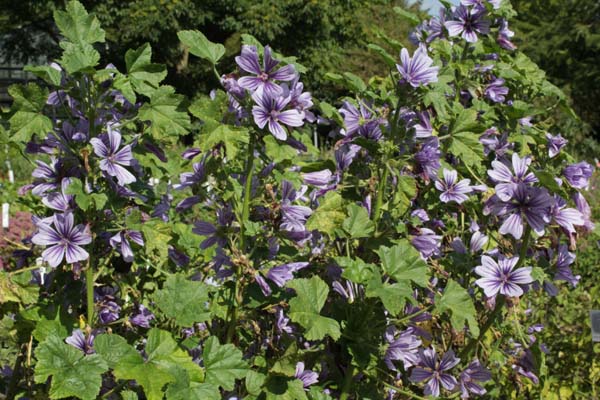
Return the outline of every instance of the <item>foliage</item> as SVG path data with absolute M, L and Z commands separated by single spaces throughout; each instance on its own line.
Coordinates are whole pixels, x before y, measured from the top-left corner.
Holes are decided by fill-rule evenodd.
M 515 51 L 505 23 L 515 13 L 508 2 L 493 1 L 454 10 L 423 22 L 408 10 L 398 9 L 396 15 L 415 29 L 411 37 L 420 45 L 414 52 L 384 34 L 371 46 L 386 73 L 372 78 L 334 69 L 326 77 L 352 95 L 327 103 L 306 91 L 301 72 L 309 67 L 246 34 L 231 73 L 227 45 L 216 43 L 199 31 L 182 30 L 177 37 L 195 59 L 218 76 L 222 87 L 190 102 L 172 86 L 161 85 L 165 69 L 153 60 L 151 45 L 141 44 L 126 52 L 122 68 L 99 67 L 98 45 L 114 34 L 103 30 L 99 20 L 75 0 L 54 13 L 63 51 L 50 66 L 29 67 L 47 86 L 13 86 L 14 105 L 6 116 L 10 129 L 2 138 L 14 150 L 31 152 L 36 167 L 31 182 L 19 191 L 31 192 L 35 231 L 0 276 L 0 336 L 13 350 L 0 353 L 2 361 L 13 358 L 11 370 L 4 369 L 0 386 L 7 397 L 194 399 L 314 399 L 459 397 L 523 398 L 564 388 L 547 373 L 552 356 L 542 344 L 539 326 L 530 325 L 531 318 L 543 318 L 547 291 L 561 305 L 568 287 L 579 283 L 571 268 L 580 237 L 593 230 L 592 213 L 584 197 L 592 174 L 591 165 L 573 160 L 561 137 L 544 129 L 558 108 L 568 109 L 567 98 L 525 54 Z M 324 155 L 311 143 L 316 118 L 332 127 L 335 145 Z M 194 143 L 180 155 L 165 150 L 191 131 Z M 263 22 L 278 15 L 250 7 L 245 12 L 261 13 Z M 298 38 L 310 28 L 300 24 Z M 253 14 L 245 23 L 262 21 Z M 577 390 L 588 390 L 579 378 Z
M 600 56 L 600 32 L 597 21 L 600 17 L 600 4 L 595 0 L 572 1 L 548 0 L 525 1 L 515 0 L 513 5 L 518 13 L 514 23 L 519 38 L 517 42 L 521 49 L 547 73 L 550 80 L 564 90 L 573 99 L 573 107 L 587 126 L 582 127 L 572 123 L 564 127 L 565 133 L 570 132 L 570 136 L 579 143 L 585 143 L 579 150 L 591 156 L 597 153 L 597 146 L 594 141 L 586 138 L 591 136 L 597 141 L 600 130 L 600 119 L 595 105 L 600 101 L 600 72 L 597 61 Z

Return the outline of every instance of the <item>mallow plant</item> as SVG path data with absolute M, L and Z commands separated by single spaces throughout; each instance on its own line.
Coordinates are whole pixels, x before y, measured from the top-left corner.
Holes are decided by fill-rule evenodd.
M 593 169 L 587 162 L 576 162 L 565 150 L 567 140 L 552 128 L 550 115 L 567 107 L 563 93 L 547 81 L 538 67 L 516 49 L 508 23 L 513 11 L 508 1 L 464 0 L 426 21 L 398 8 L 399 17 L 414 22 L 413 46 L 406 48 L 391 37 L 370 45 L 374 59 L 389 66 L 389 75 L 368 80 L 338 70 L 327 77 L 349 94 L 334 104 L 325 103 L 302 82 L 303 65 L 244 34 L 234 71 L 218 71 L 226 49 L 193 30 L 179 32 L 179 39 L 199 61 L 212 67 L 222 86 L 188 104 L 168 86 L 161 86 L 165 68 L 152 62 L 149 45 L 125 53 L 125 72 L 110 65 L 99 69 L 95 45 L 104 41 L 104 31 L 79 3 L 72 2 L 54 17 L 63 37 L 64 56 L 49 66 L 27 68 L 45 81 L 44 87 L 32 85 L 10 88 L 15 101 L 9 117 L 11 142 L 24 145 L 36 165 L 31 184 L 22 188 L 40 199 L 34 210 L 35 233 L 19 247 L 14 268 L 1 272 L 2 336 L 13 332 L 14 361 L 3 369 L 3 387 L 9 397 L 161 399 L 404 399 L 527 396 L 528 381 L 540 385 L 546 376 L 545 354 L 551 350 L 535 339 L 544 326 L 528 324 L 527 296 L 553 295 L 579 283 L 572 269 L 578 237 L 594 227 L 584 195 Z M 168 146 L 192 131 L 194 145 L 175 156 Z M 330 131 L 326 151 L 313 146 L 314 130 Z

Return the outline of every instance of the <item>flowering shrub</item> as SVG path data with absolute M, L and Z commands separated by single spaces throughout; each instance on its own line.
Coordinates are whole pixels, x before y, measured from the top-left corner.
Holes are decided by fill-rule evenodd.
M 540 327 L 526 325 L 521 298 L 536 290 L 555 295 L 560 285 L 576 286 L 578 279 L 571 270 L 578 235 L 593 228 L 584 195 L 592 170 L 586 162 L 576 163 L 564 150 L 565 140 L 556 132 L 546 132 L 545 115 L 565 103 L 563 95 L 528 58 L 515 51 L 507 21 L 513 12 L 508 2 L 463 0 L 459 7 L 443 9 L 440 16 L 417 25 L 413 36 L 418 50 L 410 51 L 388 37 L 386 42 L 399 56 L 378 45 L 370 46 L 390 68 L 390 76 L 365 82 L 351 73 L 329 73 L 329 78 L 352 93 L 336 106 L 317 100 L 300 82 L 304 66 L 245 35 L 236 70 L 220 76 L 217 67 L 225 49 L 197 31 L 180 31 L 179 38 L 191 53 L 212 66 L 223 87 L 187 105 L 169 86 L 161 86 L 165 68 L 152 63 L 148 45 L 126 53 L 126 74 L 111 66 L 97 70 L 98 57 L 93 45 L 104 40 L 104 30 L 76 1 L 54 16 L 64 38 L 62 58 L 50 66 L 29 68 L 48 83 L 51 91 L 32 85 L 10 89 L 15 101 L 10 123 L 13 142 L 28 142 L 27 151 L 37 156 L 33 182 L 22 189 L 40 197 L 31 248 L 22 264 L 38 253 L 45 268 L 25 267 L 1 273 L 3 324 L 15 326 L 25 350 L 6 374 L 8 395 L 92 398 L 205 399 L 236 398 L 339 399 L 504 396 L 508 390 L 493 383 L 510 379 L 538 382 L 547 349 L 534 337 Z M 177 158 L 167 157 L 165 145 L 191 130 L 197 131 L 194 146 Z M 316 124 L 331 126 L 334 146 L 326 157 L 310 141 Z M 416 17 L 399 9 L 400 14 L 413 21 Z

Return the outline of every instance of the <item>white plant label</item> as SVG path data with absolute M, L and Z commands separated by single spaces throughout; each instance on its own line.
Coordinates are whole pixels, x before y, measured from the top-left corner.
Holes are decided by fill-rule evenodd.
M 600 342 L 600 310 L 591 310 L 590 313 L 591 324 L 592 330 L 592 341 L 595 342 Z
M 14 173 L 12 169 L 9 169 L 8 172 L 8 177 L 9 183 L 13 184 L 14 182 Z
M 4 229 L 8 229 L 9 227 L 9 210 L 10 206 L 9 203 L 3 203 L 2 206 L 2 228 Z

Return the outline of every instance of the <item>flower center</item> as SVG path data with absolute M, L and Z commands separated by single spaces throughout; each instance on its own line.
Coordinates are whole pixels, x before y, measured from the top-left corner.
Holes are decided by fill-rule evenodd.
M 264 82 L 265 82 L 269 80 L 269 76 L 266 72 L 262 72 L 258 77 Z

